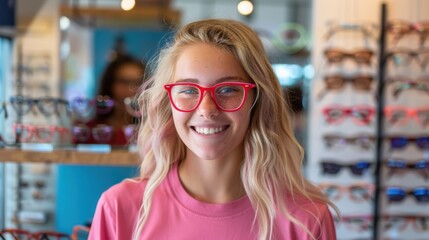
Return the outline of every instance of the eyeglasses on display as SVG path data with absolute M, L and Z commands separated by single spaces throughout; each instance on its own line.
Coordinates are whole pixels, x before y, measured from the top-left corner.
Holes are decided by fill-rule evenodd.
M 374 52 L 370 49 L 362 49 L 351 51 L 347 51 L 342 49 L 336 48 L 329 48 L 324 51 L 324 54 L 326 58 L 329 63 L 340 63 L 344 61 L 346 59 L 350 59 L 354 61 L 359 64 L 371 65 L 372 58 L 374 54 Z
M 91 117 L 94 113 L 102 115 L 107 114 L 111 112 L 115 104 L 113 99 L 106 95 L 106 96 L 99 95 L 94 99 L 79 97 L 74 98 L 71 103 L 72 110 L 76 114 L 78 118 L 82 119 L 86 119 Z
M 28 231 L 20 229 L 2 229 L 4 230 L 0 230 L 0 235 L 2 238 L 3 239 L 27 239 L 27 240 L 32 238 L 32 234 Z
M 328 75 L 324 77 L 324 80 L 326 84 L 326 86 L 328 90 L 335 90 L 340 89 L 344 87 L 346 83 L 350 83 L 357 90 L 370 91 L 371 89 L 371 85 L 374 79 L 372 75 L 359 75 L 349 76 L 334 74 L 336 75 Z
M 396 98 L 398 98 L 400 94 L 404 91 L 409 90 L 416 90 L 422 92 L 426 94 L 429 94 L 429 85 L 427 82 L 415 81 L 405 81 L 398 83 L 394 86 L 392 95 Z
M 392 62 L 395 66 L 409 66 L 412 62 L 414 60 L 416 61 L 422 70 L 424 70 L 427 66 L 429 62 L 429 48 L 423 48 L 425 49 L 420 49 L 417 51 L 406 49 L 397 49 L 390 52 L 386 54 L 386 62 L 388 61 Z
M 425 107 L 414 108 L 410 108 L 401 106 L 387 106 L 384 110 L 385 115 L 388 122 L 393 125 L 404 125 L 408 123 L 410 119 L 414 119 L 416 123 L 423 127 L 428 127 L 429 125 L 429 106 Z
M 108 143 L 111 139 L 113 135 L 113 131 L 114 131 L 113 127 L 108 125 L 103 124 L 99 124 L 91 128 L 83 124 L 78 124 L 73 126 L 72 130 L 73 134 L 74 142 L 79 143 L 87 143 L 91 140 L 91 136 L 97 143 Z
M 406 230 L 406 228 L 410 225 L 411 225 L 413 230 L 417 232 L 420 232 L 429 231 L 429 215 L 426 216 L 422 215 L 421 216 L 417 215 L 384 215 L 382 218 L 382 228 L 384 231 L 388 231 L 392 229 L 402 231 Z
M 12 239 L 33 240 L 47 240 L 54 239 L 58 240 L 63 239 L 70 239 L 70 236 L 64 233 L 57 232 L 53 231 L 44 231 L 34 232 L 32 233 L 26 230 L 20 229 L 2 229 L 4 230 L 0 230 L 0 239 Z
M 371 135 L 365 134 L 359 134 L 355 136 L 347 137 L 346 136 L 330 134 L 331 135 L 326 135 L 323 137 L 326 145 L 328 148 L 343 149 L 345 145 L 354 145 L 364 150 L 369 150 L 373 148 L 375 143 L 374 142 L 375 138 Z
M 352 117 L 355 124 L 360 125 L 369 125 L 374 117 L 375 111 L 373 107 L 368 106 L 364 105 L 359 106 L 346 107 L 339 105 L 332 105 L 326 107 L 322 110 L 326 121 L 330 124 L 338 124 L 342 123 L 345 117 Z
M 338 227 L 340 223 L 341 224 L 345 224 L 347 228 L 353 231 L 359 232 L 363 231 L 367 231 L 371 229 L 372 229 L 372 225 L 373 217 L 370 215 L 351 215 L 345 216 L 347 215 L 342 215 L 341 218 L 335 217 L 334 218 L 335 223 Z
M 404 170 L 413 170 L 417 173 L 421 175 L 426 179 L 428 179 L 429 175 L 429 159 L 422 159 L 414 161 L 411 161 L 403 159 L 389 159 L 385 161 L 385 165 L 390 169 L 389 174 L 390 176 L 397 173 L 403 173 Z
M 392 20 L 387 23 L 387 32 L 392 34 L 394 37 L 394 41 L 395 45 L 403 36 L 413 33 L 417 34 L 419 37 L 420 46 L 423 46 L 426 40 L 429 35 L 429 23 L 428 21 L 424 22 L 411 22 L 403 20 L 395 19 L 397 20 Z
M 400 187 L 391 186 L 386 188 L 386 192 L 387 198 L 391 203 L 396 203 L 404 201 L 407 196 L 410 195 L 414 196 L 415 200 L 420 203 L 428 203 L 429 201 L 429 187 L 417 187 L 412 189 L 408 189 L 401 187 Z
M 371 75 L 356 75 L 350 76 L 338 74 L 331 74 L 324 77 L 325 87 L 318 95 L 319 99 L 323 98 L 326 93 L 326 91 L 334 91 L 343 89 L 346 85 L 347 84 L 351 84 L 355 90 L 362 91 L 371 91 L 371 87 L 373 82 L 373 76 Z
M 49 97 L 43 98 L 30 98 L 23 96 L 14 96 L 10 98 L 10 103 L 13 108 L 19 116 L 27 115 L 32 110 L 34 114 L 38 113 L 34 111 L 34 107 L 37 106 L 37 109 L 45 116 L 50 116 L 54 114 L 58 116 L 60 115 L 61 110 L 68 110 L 68 101 L 60 98 L 53 98 Z
M 368 38 L 375 38 L 374 33 L 375 30 L 377 30 L 375 25 L 373 24 L 365 24 L 347 23 L 329 22 L 327 28 L 328 26 L 328 30 L 326 36 L 327 41 L 335 35 L 341 32 L 358 32 L 362 33 L 365 39 Z
M 346 186 L 334 184 L 329 184 L 331 183 L 323 184 L 323 183 L 319 185 L 319 186 L 328 198 L 332 200 L 337 201 L 341 199 L 345 194 L 345 193 L 349 193 L 348 194 L 349 199 L 355 202 L 362 202 L 370 200 L 372 198 L 374 190 L 374 186 L 371 184 L 364 183 L 348 185 Z
M 367 171 L 371 167 L 372 163 L 368 161 L 364 160 L 361 160 L 354 163 L 350 163 L 346 164 L 347 163 L 341 163 L 341 164 L 336 161 L 324 160 L 323 159 L 320 163 L 322 166 L 323 174 L 335 175 L 339 173 L 341 169 L 345 168 L 349 168 L 352 174 L 358 176 L 360 176 Z
M 210 87 L 203 87 L 195 83 L 183 82 L 168 84 L 163 85 L 168 92 L 171 103 L 176 110 L 183 112 L 190 112 L 195 110 L 200 104 L 206 92 L 209 92 L 217 107 L 221 110 L 227 112 L 231 112 L 238 111 L 243 105 L 245 101 L 248 90 L 256 87 L 256 84 L 241 82 L 222 82 Z
M 13 124 L 13 128 L 17 138 L 17 141 L 21 143 L 30 143 L 35 142 L 48 143 L 52 142 L 56 132 L 61 136 L 64 140 L 66 134 L 69 134 L 69 129 L 61 126 L 45 125 L 21 124 Z
M 411 136 L 391 136 L 387 138 L 390 142 L 390 147 L 393 149 L 402 149 L 406 147 L 409 143 L 414 142 L 417 147 L 422 150 L 426 150 L 429 149 L 429 136 L 409 137 Z

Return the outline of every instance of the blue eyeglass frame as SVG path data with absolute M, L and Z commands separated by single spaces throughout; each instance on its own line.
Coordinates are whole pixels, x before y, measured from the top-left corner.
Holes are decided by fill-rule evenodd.
M 393 136 L 389 138 L 391 148 L 394 149 L 400 149 L 404 148 L 411 142 L 415 142 L 416 146 L 423 150 L 428 149 L 429 149 L 429 135 L 427 136 L 412 137 L 400 136 Z
M 386 192 L 387 197 L 390 202 L 400 202 L 404 200 L 407 196 L 408 195 L 413 195 L 418 202 L 425 203 L 429 202 L 429 188 L 425 187 L 417 187 L 413 189 L 409 190 L 407 190 L 401 187 L 387 187 Z

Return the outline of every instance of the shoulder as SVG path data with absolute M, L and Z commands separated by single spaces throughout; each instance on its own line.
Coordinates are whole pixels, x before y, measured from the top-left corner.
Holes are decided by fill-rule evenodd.
M 309 220 L 314 220 L 319 221 L 327 216 L 331 216 L 329 208 L 327 204 L 323 202 L 312 200 L 303 196 L 287 196 L 287 200 L 286 207 L 289 212 L 296 218 L 304 221 Z
M 141 200 L 148 180 L 142 180 L 134 178 L 135 179 L 126 179 L 119 183 L 111 187 L 103 193 L 100 199 L 103 202 L 108 205 L 115 205 L 126 202 L 135 202 Z
M 111 212 L 116 212 L 127 209 L 139 209 L 143 199 L 143 194 L 148 180 L 132 179 L 126 179 L 121 182 L 111 187 L 104 192 L 101 196 L 98 203 L 99 206 L 109 210 Z
M 280 232 L 283 232 L 283 235 L 295 239 L 313 239 L 307 234 L 309 233 L 318 240 L 329 240 L 336 239 L 335 226 L 330 210 L 327 204 L 323 202 L 317 201 L 301 196 L 287 196 L 285 205 L 287 212 L 291 217 L 298 221 L 298 225 L 289 219 L 291 218 L 280 213 L 279 221 L 280 220 L 279 224 L 282 226 Z
M 141 201 L 146 183 L 146 181 L 141 181 L 137 179 L 127 179 L 111 187 L 102 194 L 98 202 L 92 223 L 89 239 L 131 239 L 134 225 L 141 205 Z

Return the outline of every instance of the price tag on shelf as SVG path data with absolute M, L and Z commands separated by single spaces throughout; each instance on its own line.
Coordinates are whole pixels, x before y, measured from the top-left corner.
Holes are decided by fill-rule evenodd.
M 21 149 L 27 151 L 47 152 L 51 152 L 54 150 L 54 146 L 53 144 L 45 143 L 22 143 L 21 145 Z
M 111 152 L 112 149 L 110 145 L 106 144 L 78 144 L 76 147 L 77 151 L 80 152 L 88 152 L 103 153 L 107 153 Z
M 131 152 L 137 152 L 138 150 L 137 145 L 135 144 L 130 145 L 128 147 L 128 151 Z

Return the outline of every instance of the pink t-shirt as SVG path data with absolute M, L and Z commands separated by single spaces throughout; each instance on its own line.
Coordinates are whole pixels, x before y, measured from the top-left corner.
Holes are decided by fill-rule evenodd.
M 188 240 L 192 239 L 217 240 L 243 240 L 258 239 L 257 230 L 257 224 L 251 229 L 255 213 L 247 196 L 226 204 L 213 204 L 201 202 L 191 197 L 182 186 L 179 178 L 176 164 L 169 172 L 166 178 L 155 191 L 149 216 L 142 232 L 141 239 L 158 240 Z M 146 185 L 146 181 L 139 182 L 123 181 L 104 192 L 99 200 L 89 235 L 89 240 L 106 240 L 110 239 L 125 240 L 131 240 L 133 231 L 142 201 L 142 195 Z M 328 207 L 321 203 L 314 203 L 304 199 L 298 201 L 290 199 L 287 204 L 289 211 L 299 220 L 320 240 L 336 240 L 334 223 Z M 312 239 L 303 229 L 282 216 L 275 218 L 274 239 L 301 240 Z

